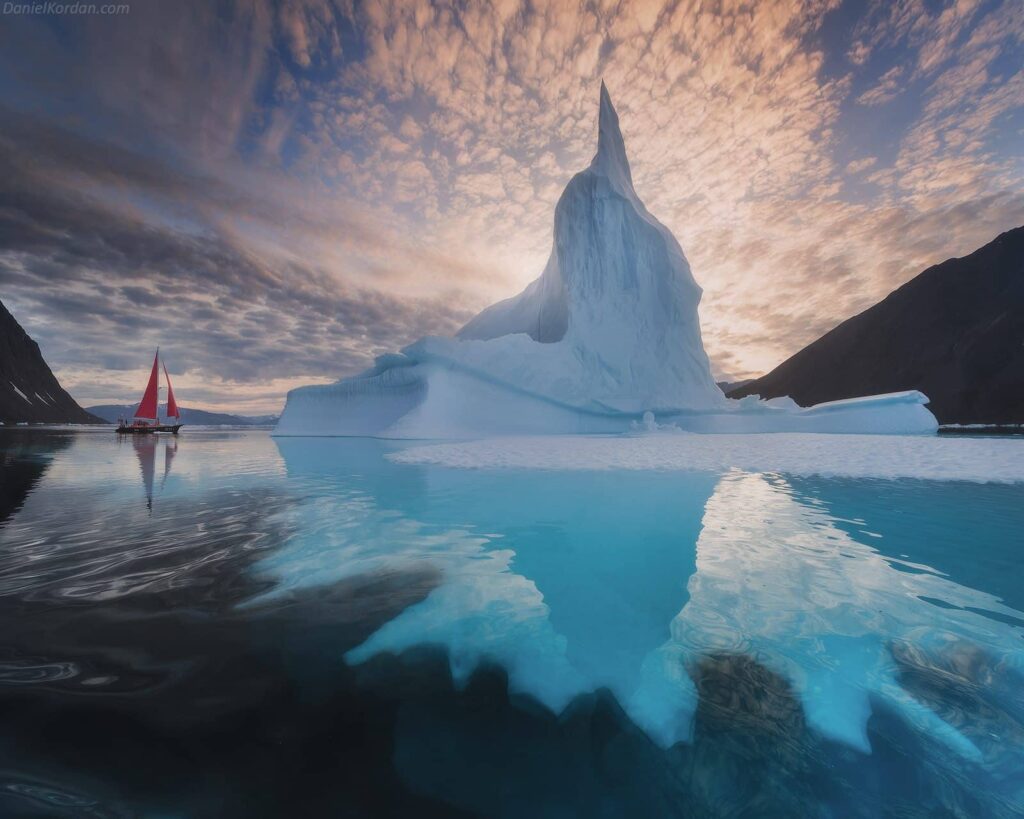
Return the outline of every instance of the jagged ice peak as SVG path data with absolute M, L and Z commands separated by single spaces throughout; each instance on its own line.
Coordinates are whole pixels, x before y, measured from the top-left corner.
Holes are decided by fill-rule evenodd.
M 842 406 L 802 410 L 789 399 L 728 401 L 715 383 L 703 344 L 698 313 L 701 294 L 682 249 L 672 232 L 650 213 L 636 194 L 618 116 L 603 81 L 599 99 L 597 151 L 588 167 L 571 177 L 555 208 L 551 252 L 542 274 L 519 294 L 487 307 L 452 338 L 426 336 L 395 354 L 380 356 L 372 370 L 333 385 L 292 390 L 276 434 L 379 435 L 383 437 L 454 437 L 531 432 L 621 432 L 642 419 L 649 426 L 656 420 L 694 431 L 737 432 L 773 431 L 934 432 L 936 421 L 922 404 L 928 399 L 916 392 L 841 402 Z
M 600 89 L 598 132 L 598 150 L 591 163 L 591 169 L 624 183 L 632 190 L 631 173 L 617 113 L 611 100 L 606 84 L 602 81 Z

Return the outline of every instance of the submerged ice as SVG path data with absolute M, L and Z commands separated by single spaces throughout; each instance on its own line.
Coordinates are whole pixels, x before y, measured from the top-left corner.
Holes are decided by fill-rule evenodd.
M 800 408 L 790 400 L 727 399 L 715 384 L 702 341 L 698 313 L 701 292 L 676 237 L 649 212 L 636 194 L 616 111 L 603 84 L 600 96 L 598 150 L 589 167 L 572 178 L 555 208 L 553 249 L 542 275 L 517 296 L 490 306 L 467 324 L 455 338 L 425 337 L 396 354 L 382 355 L 368 372 L 332 385 L 302 387 L 291 392 L 277 428 L 277 435 L 376 435 L 384 437 L 452 437 L 492 433 L 621 432 L 647 414 L 685 429 L 703 432 L 797 431 L 903 433 L 933 432 L 937 426 L 922 394 L 914 391 Z
M 691 674 L 703 658 L 747 654 L 791 682 L 801 701 L 808 724 L 822 736 L 869 754 L 868 722 L 877 706 L 889 708 L 920 732 L 967 760 L 980 761 L 984 752 L 973 739 L 902 688 L 892 646 L 907 643 L 931 653 L 982 646 L 994 665 L 1024 671 L 1020 627 L 997 625 L 984 611 L 1019 623 L 1020 614 L 989 595 L 959 586 L 927 568 L 909 573 L 836 527 L 825 510 L 798 501 L 785 480 L 735 471 L 714 484 L 693 474 L 675 488 L 677 518 L 701 525 L 693 564 L 663 551 L 664 538 L 636 539 L 631 549 L 597 533 L 611 521 L 638 523 L 645 513 L 667 501 L 658 495 L 628 511 L 614 501 L 601 513 L 572 509 L 578 527 L 555 555 L 485 544 L 445 556 L 447 583 L 381 629 L 347 658 L 356 663 L 382 652 L 400 652 L 423 644 L 442 645 L 448 653 L 455 682 L 463 684 L 482 661 L 498 661 L 508 670 L 510 690 L 531 695 L 558 713 L 575 697 L 603 687 L 611 690 L 635 723 L 663 748 L 690 739 L 698 698 Z M 665 621 L 665 610 L 674 600 L 681 608 Z M 662 574 L 657 582 L 649 569 L 653 562 Z
M 691 739 L 698 702 L 695 670 L 710 658 L 749 656 L 792 685 L 808 725 L 819 736 L 862 753 L 872 753 L 871 719 L 883 710 L 943 751 L 973 764 L 1004 765 L 1007 749 L 999 736 L 1015 726 L 991 727 L 929 703 L 927 687 L 906 674 L 906 657 L 919 657 L 918 668 L 951 668 L 977 675 L 964 685 L 982 692 L 989 712 L 1001 708 L 989 687 L 1001 676 L 1012 692 L 1024 673 L 1024 613 L 990 593 L 957 582 L 940 569 L 891 552 L 910 551 L 924 519 L 913 498 L 953 507 L 931 540 L 938 539 L 969 509 L 1012 491 L 1008 486 L 950 484 L 951 493 L 940 492 L 941 482 L 918 481 L 911 489 L 907 521 L 846 518 L 851 491 L 880 495 L 878 482 L 797 478 L 746 470 L 672 472 L 579 470 L 466 470 L 383 460 L 380 442 L 285 439 L 279 442 L 290 477 L 307 479 L 311 492 L 294 513 L 301 526 L 286 547 L 260 565 L 279 581 L 272 594 L 285 594 L 297 585 L 325 585 L 351 574 L 430 566 L 442 580 L 425 599 L 403 611 L 345 656 L 351 664 L 429 644 L 446 650 L 455 682 L 462 685 L 484 663 L 498 663 L 507 671 L 510 692 L 525 694 L 559 714 L 576 698 L 602 688 L 610 690 L 636 725 L 663 748 Z M 353 478 L 337 478 L 338 461 L 353 464 Z

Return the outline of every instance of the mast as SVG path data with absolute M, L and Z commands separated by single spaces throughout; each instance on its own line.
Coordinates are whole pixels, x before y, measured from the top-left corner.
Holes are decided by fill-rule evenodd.
M 158 393 L 159 371 L 158 367 L 159 353 L 159 348 L 157 348 L 149 380 L 141 401 L 133 417 L 145 420 L 158 420 Z

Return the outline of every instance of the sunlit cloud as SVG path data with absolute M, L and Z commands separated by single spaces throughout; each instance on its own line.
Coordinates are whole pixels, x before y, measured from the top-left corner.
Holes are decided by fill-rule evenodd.
M 141 351 L 162 343 L 180 366 L 182 389 L 219 408 L 244 395 L 256 409 L 280 406 L 286 386 L 347 375 L 423 333 L 451 333 L 477 309 L 514 293 L 539 273 L 550 248 L 554 204 L 572 174 L 586 165 L 595 147 L 597 89 L 604 77 L 617 104 L 639 196 L 679 238 L 705 294 L 701 309 L 704 338 L 718 376 L 729 379 L 759 374 L 934 262 L 969 252 L 1024 219 L 1019 141 L 1024 93 L 1024 6 L 1018 3 L 877 2 L 856 9 L 828 0 L 780 0 L 743 5 L 690 2 L 473 2 L 281 2 L 142 4 L 118 19 L 17 19 L 2 34 L 0 158 L 11 171 L 0 185 L 0 284 L 4 300 L 38 339 L 55 369 L 81 400 L 128 398 L 129 381 L 102 373 L 139 371 Z
M 847 174 L 854 175 L 858 174 L 877 164 L 877 157 L 869 156 L 849 162 L 846 167 Z
M 902 88 L 902 79 L 904 75 L 904 66 L 897 65 L 883 74 L 878 83 L 862 93 L 857 98 L 857 102 L 863 105 L 878 105 L 889 101 L 895 98 Z

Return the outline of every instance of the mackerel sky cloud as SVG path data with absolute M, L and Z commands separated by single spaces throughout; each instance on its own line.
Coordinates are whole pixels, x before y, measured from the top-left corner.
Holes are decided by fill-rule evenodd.
M 598 89 L 603 77 L 618 108 L 637 191 L 650 210 L 677 235 L 705 292 L 700 315 L 716 376 L 731 379 L 762 373 L 840 321 L 867 307 L 931 263 L 967 253 L 1024 220 L 1024 4 L 1012 1 L 776 2 L 363 2 L 132 2 L 127 15 L 3 15 L 0 24 L 0 297 L 37 340 L 60 378 L 83 404 L 133 400 L 154 346 L 163 348 L 183 403 L 257 411 L 278 409 L 291 385 L 336 380 L 426 333 L 451 334 L 479 308 L 518 291 L 539 274 L 550 248 L 553 208 L 564 185 L 595 151 Z

